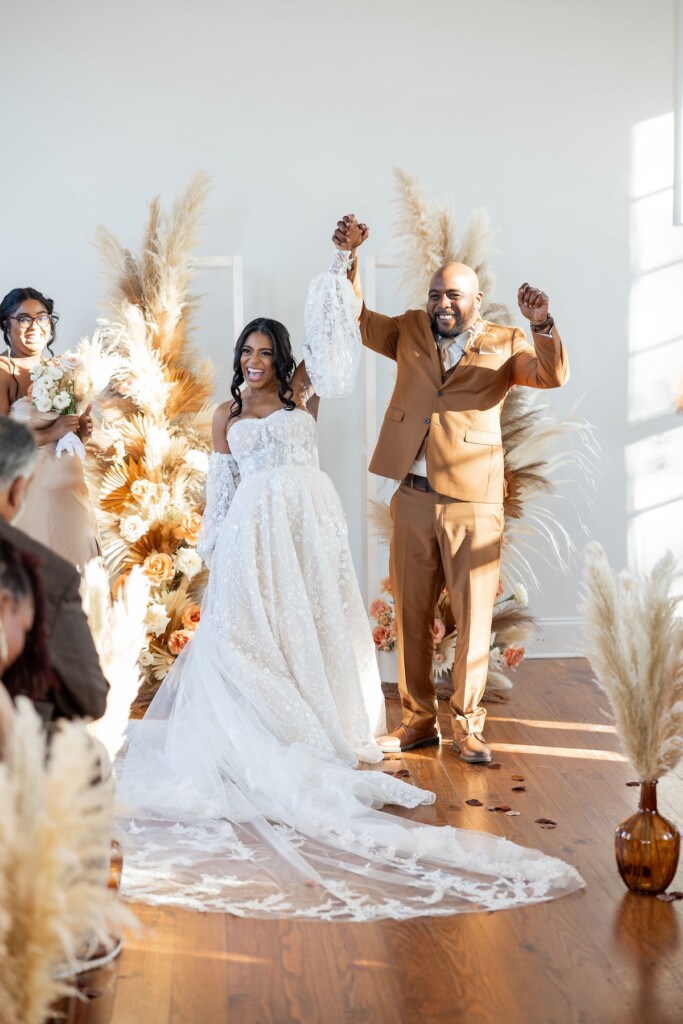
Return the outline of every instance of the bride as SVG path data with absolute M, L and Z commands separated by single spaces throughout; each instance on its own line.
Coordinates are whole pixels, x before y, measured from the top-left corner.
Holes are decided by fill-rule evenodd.
M 329 478 L 319 470 L 315 421 L 319 397 L 338 397 L 351 391 L 360 355 L 356 299 L 346 276 L 348 254 L 337 252 L 330 272 L 315 279 L 307 301 L 305 362 L 295 368 L 287 330 L 274 320 L 256 319 L 243 330 L 236 347 L 231 400 L 217 409 L 199 549 L 211 568 L 198 630 L 162 685 L 142 722 L 131 723 L 129 745 L 120 774 L 119 795 L 126 805 L 123 892 L 129 899 L 257 917 L 272 916 L 364 921 L 517 906 L 568 893 L 584 884 L 576 871 L 563 862 L 488 834 L 418 824 L 379 809 L 386 805 L 410 808 L 434 802 L 434 796 L 380 771 L 357 770 L 357 761 L 378 762 L 382 756 L 374 737 L 386 731 L 382 695 L 370 632 L 353 569 L 342 508 Z

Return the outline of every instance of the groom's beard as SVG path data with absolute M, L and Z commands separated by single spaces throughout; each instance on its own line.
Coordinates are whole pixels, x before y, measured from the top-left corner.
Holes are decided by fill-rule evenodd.
M 453 317 L 453 326 L 448 328 L 444 327 L 443 322 L 439 321 L 438 316 L 439 311 L 443 314 L 444 310 L 437 310 L 431 315 L 430 319 L 431 325 L 435 335 L 445 338 L 454 338 L 461 334 L 475 323 L 479 314 L 473 303 L 471 308 L 464 312 L 457 310 L 451 310 Z

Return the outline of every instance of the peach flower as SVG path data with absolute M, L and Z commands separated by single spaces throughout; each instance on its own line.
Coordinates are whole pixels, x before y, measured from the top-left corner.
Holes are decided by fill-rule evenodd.
M 186 629 L 182 629 L 172 632 L 169 638 L 167 645 L 170 652 L 175 656 L 179 655 L 186 645 L 192 638 L 192 632 Z
M 187 607 L 182 616 L 182 623 L 184 628 L 191 631 L 194 631 L 199 623 L 201 615 L 200 604 L 194 603 Z
M 389 594 L 393 594 L 393 588 L 391 579 L 388 575 L 380 581 L 380 592 Z
M 175 537 L 185 541 L 189 544 L 196 545 L 202 518 L 197 512 L 185 513 L 181 516 L 179 526 L 175 528 L 173 532 Z
M 511 645 L 503 650 L 503 656 L 508 668 L 515 669 L 521 662 L 525 655 L 525 647 L 518 645 Z
M 142 567 L 143 571 L 153 583 L 158 584 L 163 582 L 172 580 L 175 574 L 172 558 L 166 553 L 155 552 L 149 556 L 145 560 Z
M 437 645 L 444 639 L 446 631 L 444 623 L 440 618 L 435 618 L 434 622 L 433 633 L 434 644 Z
M 373 640 L 376 647 L 383 648 L 387 643 L 389 639 L 389 630 L 384 626 L 379 625 L 374 627 L 372 631 Z
M 128 574 L 121 574 L 114 582 L 111 588 L 111 592 L 112 600 L 116 601 L 120 597 L 122 596 L 126 586 L 128 578 Z

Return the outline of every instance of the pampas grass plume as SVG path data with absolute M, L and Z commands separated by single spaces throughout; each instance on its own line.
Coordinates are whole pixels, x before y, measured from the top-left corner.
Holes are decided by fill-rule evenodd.
M 603 548 L 594 541 L 586 549 L 583 598 L 580 610 L 585 618 L 584 649 L 599 684 L 609 698 L 622 746 L 641 781 L 655 781 L 676 766 L 683 756 L 683 620 L 676 615 L 679 598 L 671 596 L 675 565 L 672 553 L 664 554 L 650 574 L 623 572 L 617 576 L 611 570 Z
M 84 936 L 94 936 L 107 945 L 112 929 L 119 930 L 134 920 L 106 887 L 111 839 L 114 832 L 114 800 L 113 779 L 101 779 L 99 750 L 80 721 L 61 723 L 53 738 L 48 761 L 43 727 L 29 700 L 18 698 L 13 728 L 5 748 L 6 762 L 0 765 L 0 979 L 0 1021 L 6 1024 L 43 1024 L 55 999 L 73 990 L 69 984 L 55 979 L 54 972 L 66 961 L 73 964 Z

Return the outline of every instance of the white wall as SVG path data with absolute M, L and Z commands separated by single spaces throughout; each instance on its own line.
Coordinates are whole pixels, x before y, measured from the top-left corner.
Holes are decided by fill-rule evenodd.
M 668 389 L 680 362 L 683 229 L 673 230 L 666 194 L 672 177 L 667 153 L 673 92 L 673 2 L 662 0 L 644 9 L 640 0 L 519 0 L 435 0 L 427 5 L 395 0 L 348 0 L 332 5 L 303 0 L 255 2 L 103 0 L 5 0 L 2 71 L 3 134 L 0 290 L 31 283 L 56 298 L 63 344 L 92 329 L 103 287 L 91 241 L 96 223 L 105 223 L 128 244 L 136 245 L 148 198 L 158 193 L 171 202 L 199 166 L 208 169 L 215 181 L 203 252 L 245 256 L 246 316 L 275 315 L 300 339 L 305 285 L 328 259 L 330 233 L 339 214 L 355 210 L 373 228 L 368 250 L 380 253 L 390 240 L 393 164 L 415 173 L 434 196 L 450 195 L 462 220 L 474 205 L 486 205 L 497 228 L 499 298 L 511 301 L 519 281 L 530 280 L 547 290 L 573 362 L 571 383 L 553 399 L 561 412 L 575 405 L 595 424 L 604 450 L 593 511 L 579 495 L 581 517 L 617 565 L 624 565 L 629 549 L 645 561 L 673 539 L 668 525 L 681 504 L 681 440 Z M 340 489 L 348 515 L 354 555 L 360 564 L 362 531 L 362 394 L 321 411 L 321 458 Z M 230 302 L 217 292 L 230 282 L 216 271 L 202 273 L 198 285 L 209 293 L 197 340 L 219 363 L 223 392 L 227 388 L 231 338 Z M 544 588 L 534 607 L 546 619 L 571 619 L 575 614 L 577 581 L 537 563 Z M 390 313 L 402 307 L 388 281 L 380 285 L 381 307 Z M 642 352 L 658 344 L 654 365 Z M 657 279 L 658 264 L 671 264 Z

